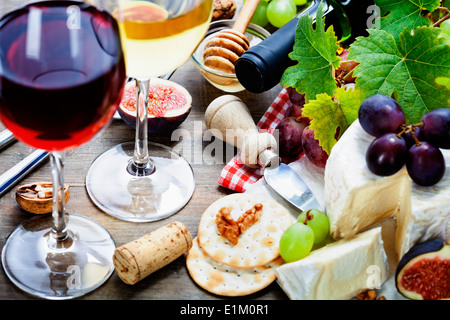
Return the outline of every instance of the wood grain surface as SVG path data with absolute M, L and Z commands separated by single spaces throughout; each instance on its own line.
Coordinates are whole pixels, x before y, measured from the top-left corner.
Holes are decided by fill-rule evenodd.
M 222 169 L 229 157 L 224 156 L 223 160 L 211 165 L 198 160 L 199 155 L 210 142 L 202 138 L 205 128 L 203 118 L 204 112 L 211 101 L 224 93 L 215 88 L 206 81 L 196 69 L 190 60 L 177 70 L 171 79 L 185 87 L 193 97 L 192 111 L 187 119 L 180 127 L 190 133 L 182 142 L 172 141 L 170 134 L 151 134 L 148 139 L 172 147 L 183 142 L 185 148 L 191 148 L 193 159 L 189 159 L 194 170 L 196 185 L 193 196 L 187 205 L 178 213 L 162 221 L 147 223 L 139 223 L 125 222 L 114 218 L 99 210 L 90 199 L 85 188 L 85 176 L 91 163 L 100 153 L 117 144 L 134 140 L 134 131 L 121 120 L 115 120 L 98 136 L 78 149 L 65 153 L 65 182 L 71 186 L 71 197 L 66 206 L 67 211 L 87 216 L 102 224 L 111 234 L 118 246 L 138 238 L 164 225 L 177 221 L 183 222 L 195 238 L 201 215 L 208 206 L 217 199 L 233 192 L 217 185 L 217 180 Z M 211 294 L 196 285 L 189 275 L 185 263 L 184 255 L 167 266 L 157 271 L 135 285 L 131 286 L 121 281 L 115 272 L 103 286 L 79 299 L 119 300 L 126 299 L 223 299 L 222 297 Z M 7 237 L 20 223 L 33 216 L 20 208 L 15 199 L 16 186 L 0 198 L 0 249 L 2 249 Z M 235 94 L 247 104 L 255 121 L 258 121 L 281 90 L 279 85 L 271 90 L 260 94 L 255 94 L 245 91 Z M 0 174 L 4 172 L 32 152 L 34 150 L 18 141 L 0 151 Z M 35 299 L 14 286 L 6 276 L 2 268 L 0 272 L 0 299 Z M 275 281 L 272 285 L 257 293 L 245 297 L 245 299 L 288 299 Z M 45 180 L 51 181 L 50 163 L 46 162 L 23 179 L 19 184 Z M 0 10 L 4 10 L 14 1 L 0 0 Z

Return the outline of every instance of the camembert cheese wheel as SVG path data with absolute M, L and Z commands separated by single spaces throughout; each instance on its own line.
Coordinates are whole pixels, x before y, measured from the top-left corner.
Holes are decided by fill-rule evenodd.
M 383 177 L 371 173 L 367 167 L 365 157 L 367 149 L 374 137 L 364 132 L 357 119 L 346 131 L 333 148 L 326 165 L 324 194 L 326 202 L 326 211 L 330 221 L 330 232 L 334 239 L 349 238 L 383 220 L 392 217 L 397 217 L 397 226 L 395 248 L 399 259 L 416 243 L 442 236 L 450 226 L 450 150 L 442 150 L 446 163 L 446 172 L 442 180 L 432 187 L 422 187 L 414 183 L 409 177 L 405 167 L 393 176 Z

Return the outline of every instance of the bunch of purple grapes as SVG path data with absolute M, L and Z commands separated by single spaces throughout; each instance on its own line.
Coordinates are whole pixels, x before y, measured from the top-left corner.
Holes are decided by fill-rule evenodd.
M 289 86 L 288 90 L 289 98 L 292 103 L 292 105 L 287 112 L 286 117 L 277 125 L 279 144 L 279 152 L 282 162 L 288 163 L 298 159 L 303 152 L 313 164 L 320 167 L 324 167 L 328 158 L 328 155 L 319 144 L 317 139 L 315 139 L 314 130 L 309 127 L 310 119 L 302 115 L 302 110 L 305 103 L 305 99 L 304 95 L 297 92 L 295 88 Z
M 387 176 L 397 173 L 405 164 L 409 175 L 414 182 L 422 186 L 431 186 L 440 181 L 445 173 L 446 166 L 444 157 L 440 149 L 450 149 L 450 109 L 442 108 L 430 111 L 423 116 L 420 123 L 407 125 L 403 110 L 395 100 L 387 96 L 377 94 L 368 98 L 361 104 L 358 115 L 361 126 L 368 133 L 376 137 L 369 147 L 366 154 L 367 167 L 375 174 L 381 176 Z

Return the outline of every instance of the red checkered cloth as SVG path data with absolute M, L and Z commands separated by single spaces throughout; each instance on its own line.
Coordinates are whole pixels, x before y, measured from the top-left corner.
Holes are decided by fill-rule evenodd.
M 236 156 L 229 161 L 222 170 L 218 181 L 219 185 L 234 191 L 241 192 L 245 192 L 248 186 L 258 181 L 263 175 L 263 169 L 259 168 L 254 169 L 246 166 L 240 162 L 237 154 Z M 259 131 L 269 132 L 272 133 L 276 127 L 285 117 L 286 112 L 292 104 L 290 100 L 287 90 L 283 88 L 260 120 L 257 125 Z

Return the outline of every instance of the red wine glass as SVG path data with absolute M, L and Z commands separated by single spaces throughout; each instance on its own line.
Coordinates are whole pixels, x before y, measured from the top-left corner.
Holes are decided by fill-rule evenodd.
M 75 148 L 89 141 L 107 125 L 115 112 L 121 97 L 126 77 L 125 68 L 118 26 L 110 14 L 92 5 L 79 1 L 41 1 L 29 4 L 6 14 L 0 21 L 0 120 L 18 139 L 29 146 L 50 152 L 53 182 L 53 210 L 51 214 L 37 216 L 22 223 L 8 237 L 2 251 L 2 264 L 6 274 L 15 285 L 32 295 L 48 299 L 68 299 L 83 295 L 95 289 L 107 280 L 114 270 L 112 258 L 115 247 L 114 241 L 107 230 L 92 219 L 65 211 L 63 189 L 64 152 Z

